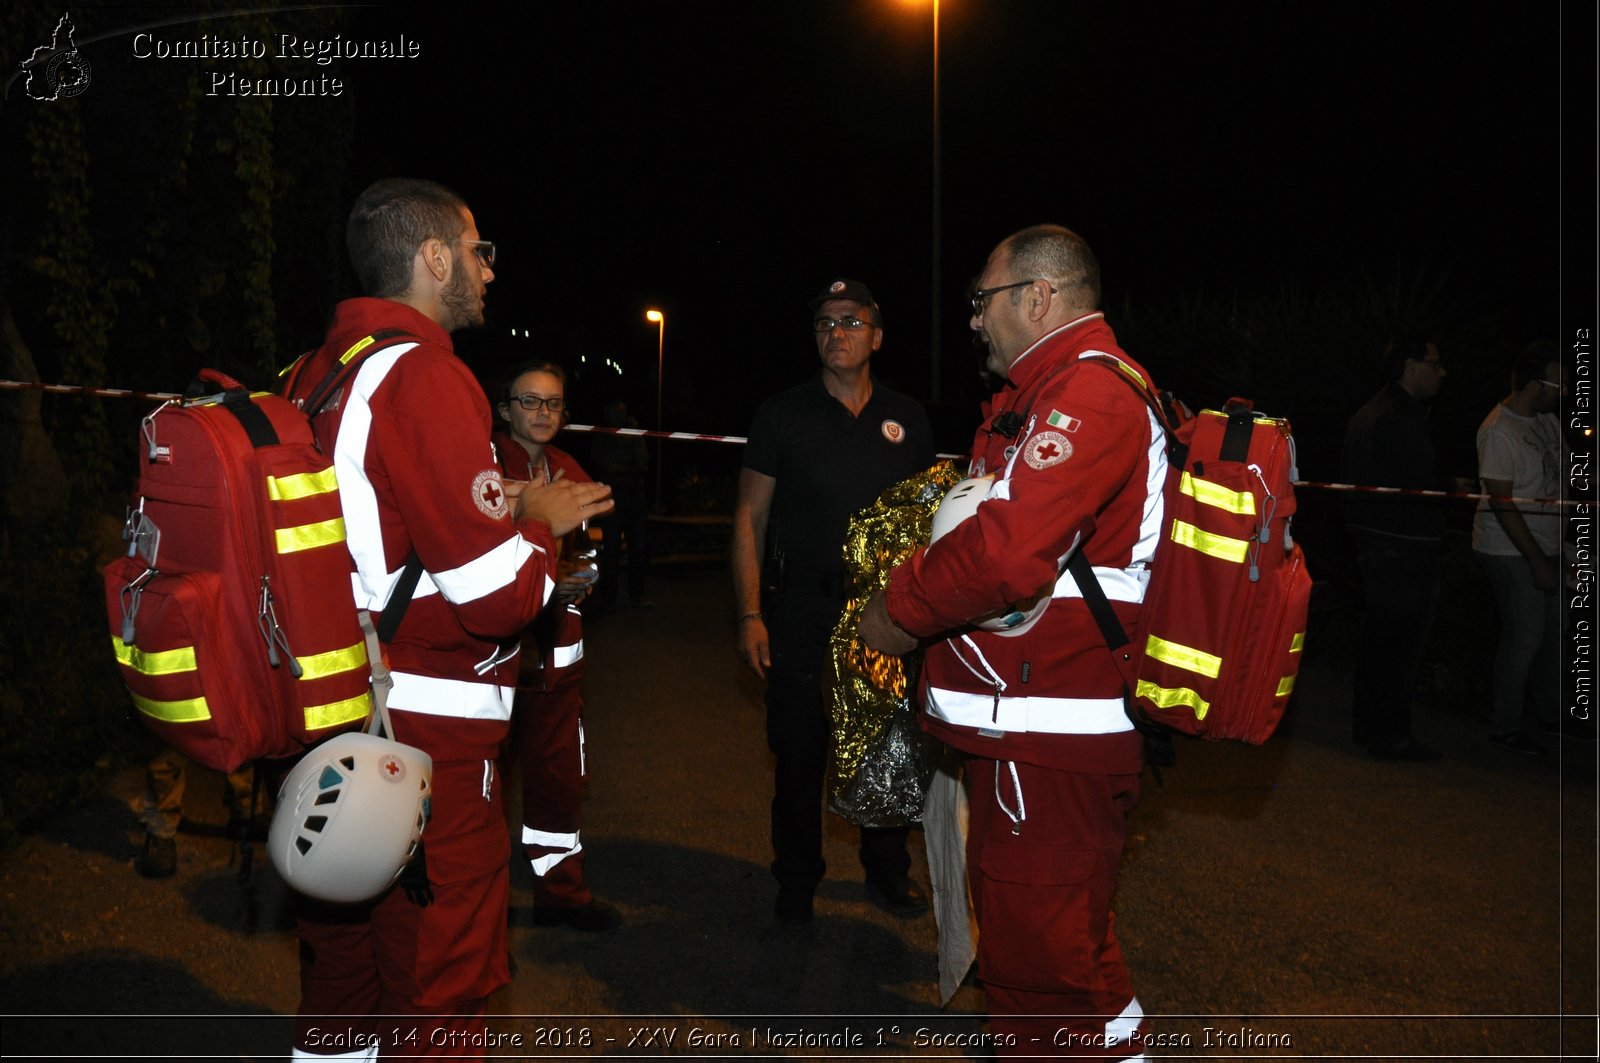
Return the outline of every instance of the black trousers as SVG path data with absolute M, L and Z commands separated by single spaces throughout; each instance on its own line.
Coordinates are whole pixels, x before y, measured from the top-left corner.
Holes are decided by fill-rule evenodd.
M 1434 623 L 1441 582 L 1440 543 L 1427 541 L 1415 541 L 1358 532 L 1359 565 L 1366 611 L 1353 686 L 1353 740 L 1363 745 L 1401 739 L 1410 732 L 1412 698 L 1423 654 Z
M 823 785 L 828 760 L 831 726 L 823 699 L 822 682 L 830 634 L 843 609 L 843 598 L 828 593 L 787 592 L 769 596 L 764 606 L 772 656 L 766 694 L 768 746 L 775 758 L 775 779 L 771 813 L 771 829 L 774 854 L 772 872 L 781 884 L 813 887 L 824 877 L 826 866 L 822 854 Z M 909 827 L 861 829 L 859 857 L 869 878 L 903 876 L 911 866 L 906 844 Z

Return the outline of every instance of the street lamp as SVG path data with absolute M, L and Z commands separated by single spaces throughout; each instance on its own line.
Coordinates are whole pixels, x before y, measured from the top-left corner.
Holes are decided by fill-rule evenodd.
M 664 313 L 658 309 L 650 308 L 645 313 L 646 320 L 658 325 L 658 374 L 656 430 L 663 431 L 664 338 Z M 658 506 L 663 505 L 662 480 L 663 454 L 661 439 L 658 435 L 656 443 L 657 454 L 656 501 Z
M 941 331 L 942 327 L 941 252 L 941 134 L 939 56 L 939 0 L 932 0 L 932 155 L 931 280 L 930 399 L 936 403 L 941 398 Z

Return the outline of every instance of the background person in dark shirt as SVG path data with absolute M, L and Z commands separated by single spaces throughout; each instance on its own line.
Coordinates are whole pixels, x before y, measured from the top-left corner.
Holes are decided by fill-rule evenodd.
M 1440 753 L 1418 741 L 1411 733 L 1411 700 L 1423 652 L 1432 628 L 1439 596 L 1443 513 L 1438 500 L 1353 492 L 1345 498 L 1344 522 L 1355 538 L 1366 614 L 1353 686 L 1353 739 L 1380 759 L 1420 761 L 1438 759 Z M 1437 471 L 1434 446 L 1426 425 L 1430 407 L 1447 374 L 1435 344 L 1417 336 L 1391 340 L 1384 357 L 1390 381 L 1349 420 L 1343 446 L 1342 479 L 1351 484 L 1412 489 L 1452 490 L 1456 483 Z
M 849 516 L 874 502 L 882 490 L 931 465 L 934 452 L 930 423 L 918 403 L 874 381 L 869 364 L 883 337 L 881 312 L 869 290 L 857 280 L 837 279 L 809 304 L 822 371 L 816 378 L 767 400 L 757 411 L 746 448 L 734 518 L 732 557 L 741 656 L 767 683 L 767 735 L 776 763 L 772 809 L 773 873 L 781 886 L 774 911 L 780 923 L 799 926 L 811 921 L 814 890 L 826 871 L 822 855 L 821 805 L 829 732 L 821 682 L 829 635 L 844 606 L 841 548 Z M 908 828 L 861 829 L 860 855 L 871 896 L 895 914 L 910 917 L 927 911 L 927 897 L 909 877 Z

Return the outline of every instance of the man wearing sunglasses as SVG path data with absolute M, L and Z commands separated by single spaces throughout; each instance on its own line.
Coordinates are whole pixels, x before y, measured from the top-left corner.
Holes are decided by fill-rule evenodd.
M 971 326 L 988 349 L 988 368 L 1007 383 L 992 399 L 974 442 L 969 476 L 994 478 L 976 512 L 893 571 L 886 591 L 875 593 L 864 609 L 860 637 L 875 650 L 902 655 L 929 639 L 922 680 L 923 727 L 963 754 L 969 802 L 968 879 L 979 928 L 978 962 L 999 1054 L 1035 1053 L 1122 1059 L 1138 1053 L 1142 1010 L 1132 990 L 1110 911 L 1129 813 L 1138 799 L 1144 746 L 1124 707 L 1125 679 L 1065 562 L 1080 550 L 1126 631 L 1136 630 L 1162 516 L 1166 437 L 1131 379 L 1154 391 L 1148 375 L 1122 351 L 1100 311 L 1099 265 L 1082 237 L 1058 226 L 1039 226 L 1012 235 L 993 251 L 971 297 Z M 1048 606 L 1026 630 L 998 632 L 971 626 L 1043 586 L 1052 588 Z
M 834 279 L 810 304 L 812 330 L 822 367 L 816 378 L 765 401 L 756 414 L 745 453 L 734 520 L 732 558 L 740 655 L 766 681 L 767 737 L 776 762 L 771 827 L 774 855 L 772 871 L 779 884 L 774 916 L 784 926 L 802 926 L 812 920 L 814 890 L 827 870 L 822 855 L 822 795 L 830 729 L 821 686 L 829 636 L 845 605 L 841 548 L 850 515 L 872 504 L 883 490 L 933 463 L 932 429 L 920 405 L 874 380 L 869 365 L 883 338 L 881 310 L 861 281 Z M 862 829 L 859 852 L 870 898 L 896 915 L 912 918 L 927 911 L 927 897 L 909 876 L 908 828 Z
M 386 701 L 396 741 L 420 748 L 432 758 L 431 813 L 421 849 L 398 886 L 363 904 L 332 906 L 298 898 L 302 993 L 294 1057 L 376 1058 L 379 1044 L 411 1055 L 459 1054 L 459 1046 L 483 1041 L 488 994 L 509 982 L 505 935 L 509 890 L 509 846 L 496 771 L 517 681 L 516 637 L 543 608 L 556 578 L 556 539 L 610 508 L 603 485 L 558 482 L 514 493 L 504 485 L 490 440 L 491 412 L 474 376 L 454 354 L 450 332 L 482 323 L 485 286 L 493 279 L 494 245 L 480 239 L 473 216 L 459 196 L 431 181 L 388 178 L 358 196 L 346 230 L 351 259 L 365 296 L 339 303 L 326 341 L 297 376 L 291 398 L 304 399 L 339 364 L 366 355 L 315 421 L 319 442 L 336 466 L 356 607 L 378 615 L 392 595 L 410 593 L 408 608 L 383 653 L 393 682 Z M 397 590 L 418 563 L 416 591 Z

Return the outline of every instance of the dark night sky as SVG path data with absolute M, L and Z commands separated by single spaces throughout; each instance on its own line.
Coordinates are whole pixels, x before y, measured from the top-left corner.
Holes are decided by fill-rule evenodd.
M 742 433 L 756 401 L 815 368 L 804 303 L 833 275 L 859 276 L 876 290 L 889 323 L 878 372 L 917 396 L 929 394 L 932 119 L 931 5 L 897 0 L 377 4 L 349 10 L 351 40 L 417 40 L 420 59 L 339 63 L 358 115 L 350 196 L 375 177 L 404 173 L 437 178 L 462 193 L 502 252 L 485 334 L 461 339 L 463 354 L 484 374 L 515 353 L 619 361 L 637 413 L 652 412 L 656 337 L 644 307 L 665 308 L 667 420 L 674 429 Z M 1103 262 L 1108 305 L 1168 299 L 1181 291 L 1229 292 L 1433 264 L 1473 291 L 1489 291 L 1525 334 L 1556 333 L 1563 229 L 1592 248 L 1593 125 L 1565 147 L 1584 203 L 1560 212 L 1562 90 L 1593 104 L 1593 23 L 1564 27 L 1558 2 L 1535 0 L 1490 15 L 1452 0 L 1315 5 L 1283 2 L 1113 3 L 1108 0 L 942 0 L 941 29 L 943 395 L 956 411 L 980 399 L 962 294 L 996 240 L 1024 225 L 1053 220 L 1084 232 Z M 589 370 L 578 386 L 580 402 L 619 387 Z M 1562 71 L 1562 35 L 1581 41 L 1579 68 Z M 322 103 L 314 98 L 278 101 L 275 122 Z M 502 349 L 513 328 L 535 331 L 520 353 Z M 302 62 L 273 61 L 276 77 L 319 71 Z M 275 30 L 297 32 L 297 14 L 272 15 Z M 162 31 L 177 39 L 206 31 L 192 24 Z
M 679 429 L 739 431 L 754 398 L 808 372 L 813 354 L 803 326 L 804 301 L 836 272 L 874 285 L 890 324 L 879 371 L 926 395 L 931 287 L 931 10 L 899 0 L 809 0 L 803 3 L 529 5 L 517 19 L 454 4 L 455 25 L 442 25 L 437 9 L 375 8 L 362 13 L 355 35 L 378 38 L 404 31 L 424 44 L 424 60 L 350 70 L 362 117 L 358 179 L 398 170 L 431 173 L 459 189 L 505 254 L 490 306 L 492 325 L 544 328 L 553 343 L 618 358 L 632 373 L 652 369 L 655 335 L 641 313 L 652 302 L 666 308 L 668 407 L 700 419 Z M 1520 4 L 1513 18 L 1487 19 L 1453 2 L 1311 5 L 1273 3 L 1119 4 L 1032 0 L 947 0 L 941 6 L 943 310 L 946 398 L 977 397 L 960 296 L 993 243 L 1016 227 L 1051 219 L 1083 231 L 1103 259 L 1108 300 L 1157 298 L 1188 286 L 1229 289 L 1293 275 L 1310 281 L 1421 260 L 1450 266 L 1466 280 L 1498 275 L 1510 315 L 1533 323 L 1554 321 L 1558 293 L 1559 9 L 1555 3 Z M 729 404 L 684 402 L 722 393 Z

